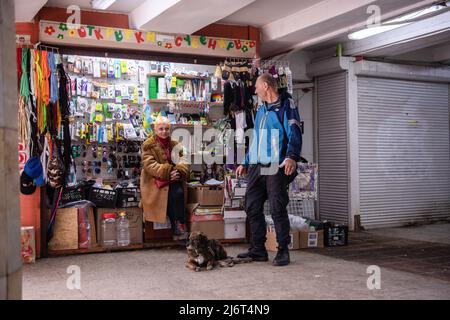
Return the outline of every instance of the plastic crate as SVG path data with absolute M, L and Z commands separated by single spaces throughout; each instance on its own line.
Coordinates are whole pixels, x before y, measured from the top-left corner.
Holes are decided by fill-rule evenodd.
M 90 190 L 89 197 L 89 201 L 93 202 L 96 206 L 96 207 L 103 208 L 116 208 L 117 198 L 117 192 L 114 190 L 104 189 L 92 187 Z
M 85 190 L 83 186 L 71 186 L 73 187 L 68 187 L 64 188 L 61 197 L 60 203 L 61 205 L 82 200 L 84 200 L 86 195 Z
M 324 222 L 323 226 L 324 228 L 324 242 L 326 247 L 347 246 L 348 244 L 348 226 L 339 224 L 332 222 Z
M 141 197 L 140 188 L 138 187 L 133 187 L 131 188 L 118 188 L 117 191 L 117 208 L 121 208 L 138 207 Z

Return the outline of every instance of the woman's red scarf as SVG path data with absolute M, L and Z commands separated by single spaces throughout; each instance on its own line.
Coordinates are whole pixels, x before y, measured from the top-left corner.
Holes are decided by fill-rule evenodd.
M 171 162 L 171 150 L 170 145 L 171 139 L 170 137 L 164 138 L 162 138 L 156 135 L 156 139 L 159 143 L 163 149 L 169 163 Z
M 156 139 L 162 148 L 170 164 L 171 162 L 171 152 L 170 145 L 171 139 L 170 137 L 166 138 L 162 138 L 157 135 L 156 134 Z M 171 184 L 172 183 L 170 180 L 166 180 L 158 178 L 155 178 L 155 182 L 156 186 L 160 189 L 165 187 Z

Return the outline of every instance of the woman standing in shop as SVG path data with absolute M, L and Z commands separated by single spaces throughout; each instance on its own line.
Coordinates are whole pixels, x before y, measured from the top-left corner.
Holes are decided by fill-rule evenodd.
M 170 123 L 168 118 L 159 116 L 154 123 L 154 135 L 150 136 L 143 144 L 142 149 L 142 171 L 140 184 L 142 197 L 141 203 L 146 221 L 165 224 L 168 215 L 171 223 L 175 240 L 184 239 L 186 235 L 185 218 L 185 193 L 184 184 L 188 175 L 188 164 L 181 145 L 178 141 L 171 140 L 170 133 Z

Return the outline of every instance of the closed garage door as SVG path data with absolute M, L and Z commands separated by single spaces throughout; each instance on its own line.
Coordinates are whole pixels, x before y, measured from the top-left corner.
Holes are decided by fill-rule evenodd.
M 449 85 L 443 84 L 360 77 L 358 81 L 360 185 L 360 208 L 362 225 L 370 228 L 403 225 L 419 222 L 438 220 L 450 218 L 449 99 Z
M 347 107 L 347 73 L 344 72 L 318 78 L 317 83 L 318 146 L 319 168 L 319 214 L 321 220 L 328 220 L 347 224 L 349 219 L 348 176 L 348 150 Z

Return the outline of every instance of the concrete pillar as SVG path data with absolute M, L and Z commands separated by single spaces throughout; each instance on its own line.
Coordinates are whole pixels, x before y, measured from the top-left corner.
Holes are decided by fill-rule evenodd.
M 22 266 L 20 250 L 20 221 L 19 198 L 18 152 L 17 109 L 17 85 L 15 39 L 15 21 L 14 0 L 0 0 L 0 7 L 0 299 L 21 299 L 22 291 Z

